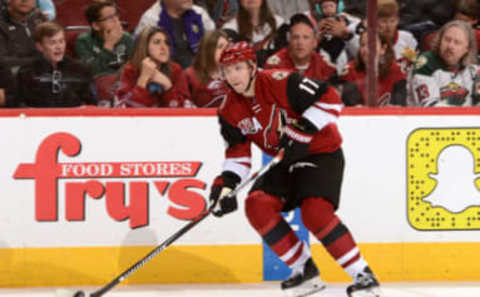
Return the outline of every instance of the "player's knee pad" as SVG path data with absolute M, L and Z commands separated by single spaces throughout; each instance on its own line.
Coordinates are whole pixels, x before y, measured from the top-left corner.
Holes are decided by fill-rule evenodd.
M 336 217 L 332 203 L 325 199 L 320 197 L 311 197 L 303 200 L 301 207 L 301 214 L 304 225 L 314 234 L 318 233 L 330 224 Z
M 284 204 L 276 197 L 269 195 L 262 191 L 258 190 L 250 193 L 245 202 L 245 207 L 246 215 L 251 225 L 262 235 L 266 232 L 277 223 L 281 218 L 281 211 Z

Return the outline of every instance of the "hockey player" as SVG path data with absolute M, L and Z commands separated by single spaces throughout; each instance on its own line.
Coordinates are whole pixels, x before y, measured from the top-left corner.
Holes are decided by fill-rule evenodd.
M 299 207 L 305 225 L 325 247 L 330 254 L 355 281 L 347 289 L 348 296 L 362 296 L 375 297 L 380 296 L 379 284 L 368 265 L 362 257 L 350 232 L 335 213 L 339 203 L 340 190 L 343 174 L 344 160 L 341 146 L 342 140 L 336 122 L 342 107 L 340 99 L 335 90 L 322 81 L 301 77 L 298 73 L 280 70 L 259 70 L 256 66 L 255 53 L 247 43 L 239 42 L 228 46 L 221 55 L 220 64 L 226 82 L 231 89 L 218 111 L 221 133 L 228 145 L 222 173 L 212 183 L 210 199 L 217 204 L 213 215 L 221 216 L 237 209 L 236 199 L 224 196 L 249 174 L 251 162 L 251 143 L 255 144 L 265 152 L 272 155 L 283 149 L 285 154 L 281 162 L 258 180 L 251 189 L 245 203 L 246 215 L 251 225 L 282 261 L 292 269 L 292 275 L 281 283 L 281 287 L 289 296 L 305 296 L 322 290 L 326 285 L 319 279 L 319 272 L 311 257 L 308 245 L 300 240 L 280 213 Z

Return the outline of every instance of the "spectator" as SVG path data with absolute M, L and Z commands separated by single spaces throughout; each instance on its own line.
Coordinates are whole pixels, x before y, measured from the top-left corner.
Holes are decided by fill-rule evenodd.
M 124 31 L 120 22 L 116 5 L 112 0 L 97 1 L 90 2 L 85 11 L 85 16 L 91 28 L 90 31 L 80 34 L 76 41 L 76 56 L 85 63 L 91 67 L 94 76 L 105 75 L 116 73 L 126 62 L 131 55 L 134 45 L 133 37 L 128 33 Z
M 479 18 L 480 8 L 479 2 L 476 0 L 457 0 L 455 4 L 455 10 L 454 19 L 459 20 L 461 20 L 471 24 L 473 26 L 478 25 Z
M 219 28 L 227 21 L 235 16 L 238 11 L 238 0 L 195 0 L 194 3 L 198 5 L 203 7 L 205 10 L 209 12 L 210 16 L 218 28 Z
M 408 48 L 415 50 L 418 44 L 416 39 L 414 37 L 410 32 L 398 29 L 399 19 L 399 6 L 396 0 L 388 0 L 388 1 L 379 2 L 377 14 L 378 20 L 378 30 L 379 34 L 389 41 L 391 44 L 395 54 L 395 58 L 399 61 L 402 57 L 402 53 Z
M 463 21 L 455 20 L 444 25 L 439 31 L 433 43 L 432 51 L 422 53 L 417 60 L 412 82 L 413 94 L 416 104 L 427 106 L 470 106 L 479 104 L 480 94 L 480 71 L 477 62 L 477 48 L 474 34 L 470 24 Z
M 358 37 L 355 32 L 357 27 L 360 23 L 360 19 L 352 16 L 343 12 L 338 0 L 310 0 L 310 10 L 307 14 L 318 21 L 319 32 L 319 52 L 330 59 L 331 63 L 337 65 L 337 71 L 341 70 L 347 63 L 357 55 L 359 42 Z
M 3 68 L 0 67 L 0 106 L 4 106 L 7 107 L 12 106 L 13 101 L 14 97 L 15 86 L 10 70 Z
M 192 105 L 189 99 L 188 84 L 185 76 L 180 65 L 171 61 L 170 50 L 171 45 L 168 33 L 164 29 L 153 26 L 148 26 L 143 29 L 138 36 L 132 57 L 123 68 L 120 81 L 121 85 L 116 94 L 119 101 L 117 106 L 124 107 L 188 107 Z
M 453 18 L 454 10 L 454 3 L 458 0 L 444 0 L 440 1 L 434 0 L 397 0 L 400 6 L 400 17 L 399 28 L 411 32 L 415 37 L 418 42 L 424 39 L 425 35 L 437 30 L 442 26 Z
M 215 29 L 215 24 L 210 17 L 208 13 L 201 7 L 193 4 L 192 0 L 157 0 L 142 16 L 134 34 L 138 35 L 146 26 L 158 26 L 166 30 L 169 38 L 172 42 L 172 60 L 181 65 L 184 69 L 191 65 L 194 56 L 198 50 L 199 42 L 205 31 L 211 30 Z
M 6 10 L 6 0 L 0 0 L 0 13 L 3 13 L 4 10 Z
M 96 101 L 92 94 L 92 76 L 90 71 L 87 66 L 65 55 L 66 44 L 64 31 L 62 27 L 56 23 L 50 22 L 39 24 L 34 33 L 34 39 L 37 49 L 42 53 L 41 57 L 28 64 L 21 67 L 18 74 L 18 86 L 29 86 L 18 89 L 18 93 L 17 104 L 21 106 L 36 107 L 73 107 L 86 104 L 95 105 Z
M 321 80 L 328 80 L 336 71 L 335 65 L 327 63 L 323 57 L 315 51 L 318 45 L 317 38 L 318 32 L 309 17 L 303 14 L 296 14 L 290 19 L 289 32 L 289 44 L 287 48 L 282 49 L 268 58 L 264 66 L 265 69 L 279 68 L 286 69 L 298 72 L 304 76 Z
M 52 0 L 37 0 L 37 4 L 36 4 L 39 10 L 44 14 L 45 18 L 49 20 L 49 21 L 53 21 L 56 17 L 56 10 L 55 5 Z
M 222 28 L 236 32 L 239 36 L 234 40 L 243 40 L 249 42 L 255 50 L 257 54 L 257 64 L 261 67 L 267 58 L 281 48 L 274 44 L 277 31 L 285 21 L 279 16 L 273 14 L 270 9 L 266 0 L 239 0 L 240 5 L 237 17 L 232 19 L 226 23 Z
M 36 0 L 9 0 L 8 9 L 3 12 L 0 17 L 0 64 L 8 68 L 15 73 L 20 66 L 30 63 L 39 56 L 39 54 L 31 37 L 31 32 L 34 32 L 36 25 L 46 20 L 44 16 L 39 12 L 35 11 Z
M 402 70 L 399 64 L 396 62 L 393 50 L 388 40 L 383 36 L 378 36 L 377 41 L 378 80 L 377 96 L 372 106 L 397 105 L 406 106 L 406 75 Z M 342 100 L 346 106 L 367 105 L 366 82 L 367 84 L 367 67 L 368 51 L 367 32 L 363 32 L 360 37 L 360 50 L 357 58 L 349 63 L 339 75 L 339 79 L 342 84 Z
M 308 0 L 309 5 L 307 9 L 313 18 L 318 21 L 325 17 L 332 17 L 339 13 L 344 11 L 344 0 L 332 1 L 312 0 Z
M 280 16 L 285 20 L 289 19 L 295 14 L 305 11 L 309 9 L 309 0 L 298 0 L 294 1 L 288 0 L 267 0 L 270 8 L 273 13 Z
M 455 11 L 453 19 L 456 20 L 461 20 L 466 22 L 470 24 L 474 30 L 475 35 L 477 44 L 477 50 L 480 50 L 480 28 L 478 27 L 479 19 L 480 6 L 478 0 L 458 0 L 455 4 Z M 425 35 L 422 41 L 422 50 L 425 51 L 431 50 L 432 46 L 432 42 L 436 36 L 437 32 L 432 32 Z
M 193 65 L 186 69 L 185 72 L 188 82 L 192 100 L 197 107 L 218 107 L 222 102 L 228 90 L 221 77 L 218 67 L 220 57 L 223 50 L 228 44 L 228 38 L 227 34 L 220 30 L 214 30 L 205 33 L 200 42 L 199 50 L 194 59 Z

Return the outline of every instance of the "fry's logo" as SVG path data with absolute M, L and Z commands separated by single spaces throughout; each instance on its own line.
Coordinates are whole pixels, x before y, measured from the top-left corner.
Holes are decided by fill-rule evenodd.
M 169 206 L 167 212 L 170 216 L 185 220 L 192 219 L 201 213 L 206 207 L 205 199 L 199 194 L 188 190 L 188 188 L 206 189 L 206 184 L 200 180 L 188 178 L 196 176 L 200 167 L 201 162 L 107 162 L 85 163 L 57 163 L 60 151 L 67 156 L 73 157 L 79 154 L 81 149 L 81 143 L 74 135 L 67 133 L 55 133 L 44 139 L 37 150 L 34 164 L 20 164 L 13 175 L 15 179 L 35 179 L 35 217 L 37 221 L 58 221 L 58 196 L 57 185 L 58 179 L 64 179 L 131 178 L 148 178 L 183 177 L 175 182 L 159 180 L 152 181 L 158 193 L 162 196 L 168 193 L 169 200 L 180 207 Z M 65 182 L 65 216 L 67 221 L 85 221 L 86 196 L 96 199 L 106 198 L 106 209 L 109 216 L 117 221 L 123 221 L 129 218 L 131 229 L 149 225 L 149 181 L 128 181 L 129 191 L 129 205 L 126 205 L 125 189 L 126 181 L 111 181 L 103 183 L 96 180 L 88 180 L 83 182 L 75 181 Z

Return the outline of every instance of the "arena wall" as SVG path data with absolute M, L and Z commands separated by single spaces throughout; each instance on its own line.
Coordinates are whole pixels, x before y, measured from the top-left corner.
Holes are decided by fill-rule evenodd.
M 81 108 L 73 109 L 0 110 L 0 129 L 2 153 L 0 157 L 0 184 L 2 196 L 0 211 L 0 287 L 87 285 L 104 284 L 119 274 L 205 209 L 208 202 L 209 183 L 220 172 L 224 155 L 224 144 L 219 135 L 216 112 L 208 109 L 188 110 L 165 109 L 115 110 Z M 437 109 L 397 108 L 373 109 L 346 108 L 339 123 L 343 135 L 346 167 L 339 214 L 353 233 L 363 253 L 382 281 L 480 281 L 480 266 L 478 262 L 480 219 L 480 108 L 442 108 Z M 265 273 L 267 264 L 261 240 L 249 225 L 243 213 L 244 191 L 240 196 L 240 210 L 221 219 L 210 216 L 126 280 L 126 284 L 169 283 L 257 282 L 273 279 Z M 325 280 L 333 282 L 349 281 L 348 277 L 329 257 L 316 239 L 309 237 L 313 255 Z M 259 151 L 254 150 L 254 168 L 259 168 L 263 157 Z

